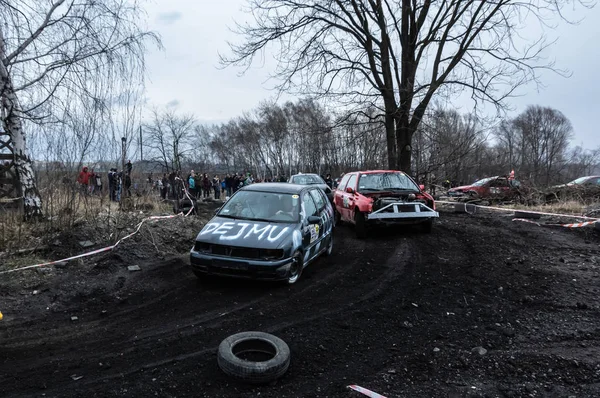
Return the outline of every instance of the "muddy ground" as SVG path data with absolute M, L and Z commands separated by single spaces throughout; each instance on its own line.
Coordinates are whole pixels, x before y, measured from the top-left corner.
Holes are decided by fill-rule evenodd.
M 489 214 L 466 215 L 443 212 L 431 236 L 415 231 L 395 232 L 388 229 L 365 241 L 358 241 L 349 226 L 341 226 L 335 231 L 336 244 L 333 257 L 321 259 L 308 268 L 297 285 L 286 286 L 231 280 L 198 281 L 188 268 L 186 253 L 202 222 L 201 218 L 156 222 L 112 253 L 41 270 L 0 275 L 0 309 L 5 315 L 0 324 L 0 388 L 4 397 L 40 396 L 55 397 L 159 396 L 164 397 L 361 397 L 345 387 L 355 383 L 389 397 L 600 397 L 600 317 L 599 300 L 600 235 L 592 229 L 560 229 L 510 221 L 511 215 Z M 293 359 L 287 375 L 269 386 L 252 387 L 233 382 L 218 369 L 215 352 L 220 341 L 234 332 L 256 330 L 273 333 L 287 341 Z M 140 265 L 141 271 L 129 272 L 126 265 Z M 483 346 L 487 352 L 472 350 Z

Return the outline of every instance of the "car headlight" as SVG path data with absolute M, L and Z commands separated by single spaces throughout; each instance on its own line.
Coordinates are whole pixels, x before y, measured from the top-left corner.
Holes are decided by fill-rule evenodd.
M 212 251 L 211 250 L 211 246 L 209 243 L 201 242 L 196 241 L 194 246 L 194 250 L 197 252 L 204 252 L 204 253 Z
M 275 260 L 282 259 L 284 255 L 284 250 L 282 249 L 264 249 L 260 251 L 260 258 L 266 260 Z

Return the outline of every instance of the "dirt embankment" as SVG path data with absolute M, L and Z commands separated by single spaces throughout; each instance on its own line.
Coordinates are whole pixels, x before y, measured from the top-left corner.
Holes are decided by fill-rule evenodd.
M 125 396 L 288 397 L 360 397 L 345 386 L 356 383 L 390 397 L 496 396 L 501 397 L 600 396 L 600 309 L 598 304 L 600 255 L 600 237 L 593 229 L 567 230 L 513 222 L 507 216 L 479 214 L 473 216 L 444 213 L 431 235 L 386 230 L 365 241 L 358 241 L 348 226 L 337 228 L 334 255 L 311 265 L 297 285 L 286 287 L 242 281 L 216 280 L 197 281 L 187 267 L 185 256 L 202 222 L 182 219 L 158 223 L 111 253 L 61 267 L 0 276 L 0 309 L 6 317 L 0 323 L 0 383 L 4 396 Z M 216 349 L 222 338 L 245 329 L 272 332 L 287 341 L 293 354 L 289 373 L 270 386 L 250 387 L 230 381 L 216 366 Z M 127 265 L 140 265 L 141 271 L 128 272 Z

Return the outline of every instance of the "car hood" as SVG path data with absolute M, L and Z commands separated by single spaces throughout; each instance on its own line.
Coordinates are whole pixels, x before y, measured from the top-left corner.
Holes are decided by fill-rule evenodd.
M 380 192 L 358 192 L 362 195 L 368 198 L 373 198 L 371 199 L 375 200 L 381 197 L 392 198 L 397 198 L 406 199 L 410 193 L 417 195 L 421 193 L 417 191 L 411 192 L 405 191 L 407 192 L 396 192 L 386 191 L 382 191 Z
M 273 223 L 249 220 L 239 220 L 217 216 L 210 220 L 203 228 L 197 236 L 195 240 L 203 242 L 214 244 L 235 246 L 253 248 L 274 249 L 282 247 L 292 240 L 293 232 L 296 228 L 297 224 L 293 223 Z

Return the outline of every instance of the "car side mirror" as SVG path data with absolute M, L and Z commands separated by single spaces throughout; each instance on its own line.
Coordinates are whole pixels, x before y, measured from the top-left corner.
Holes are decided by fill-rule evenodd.
M 319 224 L 321 222 L 321 218 L 317 216 L 309 216 L 307 220 L 309 224 Z
M 419 184 L 419 188 L 422 192 L 423 191 L 425 190 L 425 186 L 421 184 L 420 186 Z
M 354 192 L 353 188 L 349 187 L 347 187 L 345 191 L 348 193 L 350 193 L 350 194 L 354 193 Z

